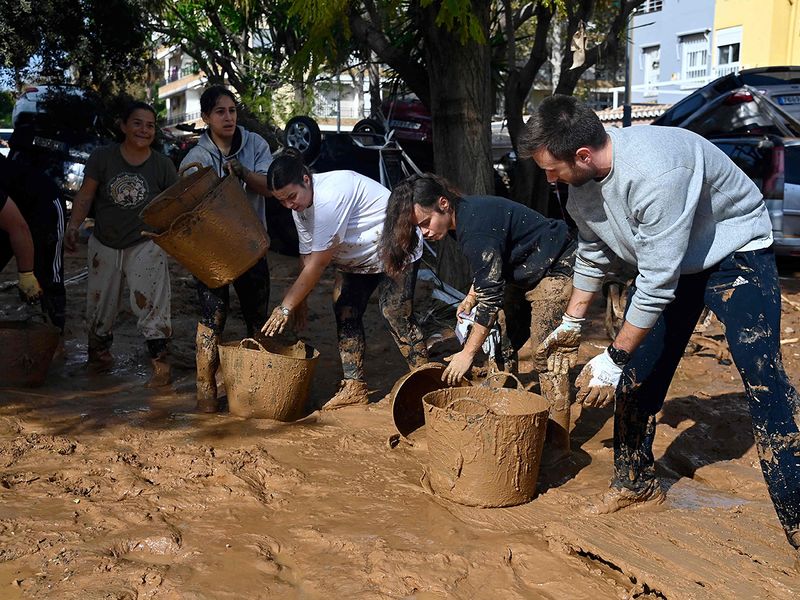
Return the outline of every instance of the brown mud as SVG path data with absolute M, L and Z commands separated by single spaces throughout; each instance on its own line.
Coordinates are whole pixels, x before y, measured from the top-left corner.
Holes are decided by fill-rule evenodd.
M 44 387 L 0 390 L 0 598 L 214 599 L 263 598 L 447 599 L 788 598 L 800 595 L 800 579 L 763 483 L 741 382 L 733 366 L 720 364 L 710 351 L 687 356 L 679 369 L 659 421 L 654 450 L 668 499 L 663 504 L 592 517 L 581 514 L 591 497 L 606 490 L 611 473 L 611 409 L 572 409 L 572 459 L 542 466 L 535 500 L 512 508 L 482 509 L 463 506 L 426 494 L 419 481 L 428 456 L 423 444 L 387 446 L 386 438 L 394 432 L 388 399 L 331 412 L 314 412 L 294 423 L 195 413 L 194 345 L 197 310 L 189 273 L 173 264 L 173 384 L 168 389 L 147 390 L 150 363 L 132 314 L 124 307 L 114 329 L 114 365 L 108 374 L 92 375 L 86 369 L 85 283 L 68 287 L 68 321 L 64 357 L 54 363 Z M 303 337 L 321 352 L 311 391 L 311 404 L 320 407 L 335 393 L 341 376 L 330 297 L 334 278 L 329 271 L 310 300 L 309 327 Z M 367 311 L 366 377 L 373 401 L 384 397 L 406 368 L 374 302 Z M 273 306 L 296 277 L 296 260 L 270 254 Z M 607 346 L 597 306 L 581 351 L 581 364 Z M 800 345 L 788 342 L 782 345 L 787 372 L 797 386 Z M 800 328 L 800 310 L 785 305 L 782 338 L 791 339 Z M 2 319 L 19 318 L 15 289 L 0 294 Z M 246 337 L 235 302 L 223 342 Z M 800 284 L 788 278 L 782 291 L 791 301 L 800 301 Z M 67 277 L 85 267 L 84 256 L 66 258 Z M 13 261 L 0 280 L 15 277 Z M 522 373 L 529 368 L 529 356 L 522 353 Z

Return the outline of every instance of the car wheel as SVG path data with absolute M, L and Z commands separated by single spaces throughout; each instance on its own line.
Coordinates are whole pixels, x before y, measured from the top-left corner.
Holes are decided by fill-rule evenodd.
M 307 164 L 313 161 L 317 156 L 320 150 L 322 138 L 320 129 L 316 122 L 311 118 L 307 116 L 298 116 L 289 120 L 286 125 L 284 132 L 284 142 L 286 146 L 294 148 L 301 152 Z
M 353 127 L 353 132 L 356 133 L 385 134 L 385 129 L 382 123 L 375 119 L 370 118 L 366 118 L 357 122 Z

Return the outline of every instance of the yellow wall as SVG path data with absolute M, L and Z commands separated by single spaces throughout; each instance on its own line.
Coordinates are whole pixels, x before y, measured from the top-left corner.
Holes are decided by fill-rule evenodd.
M 740 62 L 743 68 L 776 65 L 800 65 L 800 0 L 716 0 L 714 30 L 737 26 L 742 26 L 742 39 L 740 51 Z

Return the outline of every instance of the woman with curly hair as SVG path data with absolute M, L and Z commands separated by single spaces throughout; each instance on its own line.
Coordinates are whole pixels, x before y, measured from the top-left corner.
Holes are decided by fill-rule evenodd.
M 575 319 L 564 313 L 571 290 L 571 280 L 576 244 L 564 221 L 546 218 L 528 207 L 501 197 L 464 195 L 445 179 L 432 173 L 412 176 L 394 187 L 390 197 L 379 251 L 388 275 L 394 276 L 403 271 L 414 246 L 418 227 L 426 239 L 434 241 L 453 234 L 473 273 L 472 287 L 458 308 L 458 319 L 469 318 L 474 324 L 462 350 L 451 357 L 442 379 L 451 385 L 460 381 L 470 368 L 503 308 L 506 339 L 500 359 L 507 368 L 516 361 L 516 352 L 530 337 L 533 349 L 537 347 L 551 330 L 560 324 L 567 328 L 579 329 L 582 319 Z M 551 372 L 543 379 L 541 371 L 558 371 L 537 355 L 536 364 L 543 392 L 568 421 L 568 378 Z

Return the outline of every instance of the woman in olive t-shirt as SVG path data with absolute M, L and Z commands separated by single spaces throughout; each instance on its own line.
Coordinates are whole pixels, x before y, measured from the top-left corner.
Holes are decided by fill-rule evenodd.
M 148 385 L 153 386 L 167 385 L 170 380 L 170 368 L 166 359 L 167 343 L 172 333 L 171 323 L 170 286 L 167 258 L 163 250 L 141 234 L 146 227 L 139 217 L 140 210 L 158 194 L 177 181 L 177 174 L 173 164 L 165 155 L 150 149 L 156 133 L 156 116 L 153 108 L 143 102 L 135 102 L 126 110 L 120 125 L 125 140 L 120 143 L 98 148 L 91 155 L 86 164 L 84 181 L 74 200 L 72 214 L 67 228 L 65 244 L 70 252 L 76 249 L 79 229 L 93 204 L 95 211 L 94 227 L 87 253 L 89 276 L 87 287 L 87 316 L 89 363 L 95 370 L 108 370 L 113 362 L 110 349 L 113 338 L 112 327 L 118 312 L 125 280 L 130 288 L 130 306 L 137 319 L 137 328 L 146 340 L 153 367 L 153 374 Z

